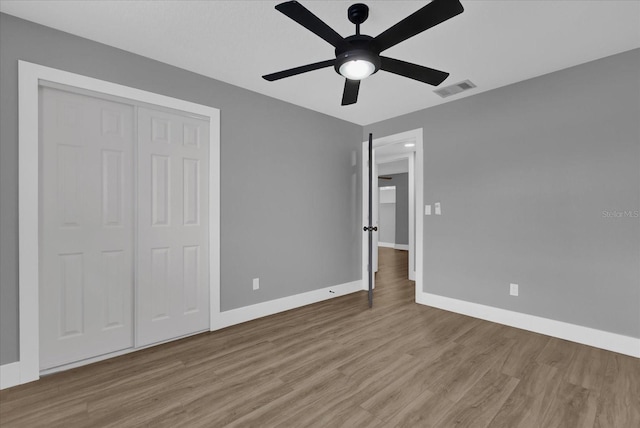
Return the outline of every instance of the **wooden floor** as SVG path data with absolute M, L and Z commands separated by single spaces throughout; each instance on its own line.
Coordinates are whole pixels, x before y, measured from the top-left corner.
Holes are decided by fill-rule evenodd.
M 40 381 L 0 391 L 0 427 L 127 427 L 131 426 L 172 427 L 395 427 L 596 427 L 635 428 L 640 426 L 640 360 L 629 357 L 415 304 L 413 282 L 403 279 L 407 270 L 407 252 L 381 248 L 374 309 L 368 309 L 364 291 L 211 333 L 207 333 L 80 368 L 44 377 Z

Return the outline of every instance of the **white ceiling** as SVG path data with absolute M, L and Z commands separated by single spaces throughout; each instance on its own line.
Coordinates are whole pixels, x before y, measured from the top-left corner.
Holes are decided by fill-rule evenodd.
M 443 87 L 469 78 L 478 88 L 443 100 L 432 92 L 432 86 L 381 71 L 362 82 L 358 104 L 340 107 L 344 80 L 330 67 L 275 82 L 263 81 L 262 75 L 305 64 L 333 58 L 333 47 L 274 9 L 278 1 L 67 1 L 0 0 L 0 8 L 3 12 L 151 58 L 355 123 L 364 125 L 457 99 L 624 51 L 640 47 L 640 1 L 589 0 L 585 1 L 461 0 L 466 12 L 386 51 L 384 55 L 451 72 Z M 369 1 L 370 11 L 369 20 L 362 25 L 362 33 L 374 36 L 425 5 L 427 1 Z M 346 9 L 355 1 L 299 1 L 343 36 L 354 34 L 354 26 L 347 20 Z

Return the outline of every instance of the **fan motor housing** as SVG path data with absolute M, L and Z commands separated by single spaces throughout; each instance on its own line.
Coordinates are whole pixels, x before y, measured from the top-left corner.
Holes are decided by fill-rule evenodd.
M 365 60 L 371 62 L 375 68 L 374 74 L 379 70 L 381 63 L 379 55 L 379 50 L 376 46 L 373 37 L 366 35 L 354 35 L 345 38 L 345 43 L 335 50 L 336 58 L 334 67 L 336 72 L 340 74 L 339 69 L 346 62 L 354 60 Z
M 381 64 L 379 55 L 375 54 L 368 50 L 353 49 L 342 53 L 336 57 L 334 68 L 337 73 L 340 74 L 340 67 L 347 62 L 354 60 L 364 60 L 368 61 L 373 64 L 375 69 L 372 74 L 375 74 L 379 69 Z

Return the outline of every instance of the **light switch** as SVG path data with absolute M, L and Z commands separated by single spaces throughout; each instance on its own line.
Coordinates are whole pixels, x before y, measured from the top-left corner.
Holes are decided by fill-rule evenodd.
M 435 203 L 435 215 L 441 215 L 441 206 L 440 202 L 436 202 L 438 203 Z
M 425 205 L 425 215 L 427 215 L 427 216 L 431 215 L 432 211 L 431 209 L 431 205 Z

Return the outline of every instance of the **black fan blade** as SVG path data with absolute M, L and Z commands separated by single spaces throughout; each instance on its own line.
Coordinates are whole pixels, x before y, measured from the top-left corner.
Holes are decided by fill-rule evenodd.
M 342 106 L 354 104 L 357 102 L 358 95 L 360 83 L 360 80 L 355 80 L 345 79 L 345 84 L 343 94 L 342 102 Z
M 292 76 L 323 68 L 334 65 L 336 59 L 332 59 L 302 66 L 278 72 L 262 76 L 266 80 L 273 81 Z
M 344 42 L 344 38 L 306 8 L 296 1 L 290 1 L 277 5 L 275 8 L 279 11 L 320 37 L 335 47 L 337 47 Z
M 375 37 L 375 41 L 380 50 L 383 51 L 399 43 L 447 20 L 463 12 L 464 9 L 458 0 L 433 0 L 433 1 L 414 13 Z
M 381 56 L 380 58 L 381 63 L 380 69 L 386 71 L 436 86 L 443 82 L 449 75 L 449 73 L 414 64 L 399 60 Z

